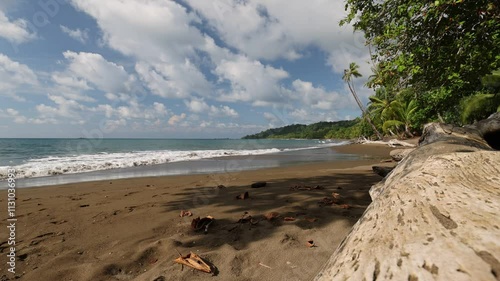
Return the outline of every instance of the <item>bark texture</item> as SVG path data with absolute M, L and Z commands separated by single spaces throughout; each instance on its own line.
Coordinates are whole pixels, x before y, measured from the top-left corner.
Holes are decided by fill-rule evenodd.
M 500 115 L 492 117 L 480 125 L 461 128 L 435 123 L 428 125 L 420 142 L 420 146 L 403 159 L 393 171 L 382 181 L 371 188 L 370 195 L 373 201 L 318 275 L 314 280 L 500 280 L 500 152 L 493 149 L 496 139 L 485 140 L 485 136 L 498 134 L 500 130 Z
M 414 150 L 415 149 L 409 148 L 411 149 L 396 149 L 390 152 L 390 155 L 393 160 L 398 162 L 402 160 Z

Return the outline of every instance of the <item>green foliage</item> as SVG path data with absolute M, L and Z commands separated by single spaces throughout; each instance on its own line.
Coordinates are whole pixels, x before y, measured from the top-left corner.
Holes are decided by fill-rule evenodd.
M 411 98 L 411 91 L 406 91 L 405 94 L 401 94 L 397 96 L 390 94 L 384 87 L 380 87 L 376 91 L 375 95 L 369 97 L 370 100 L 368 108 L 369 113 L 377 126 L 386 134 L 395 134 L 401 136 L 405 136 L 412 137 L 414 128 L 413 123 L 419 108 L 416 100 Z
M 418 109 L 418 106 L 416 100 L 412 100 L 408 102 L 397 100 L 395 100 L 390 103 L 389 108 L 387 112 L 385 117 L 385 121 L 383 124 L 383 128 L 384 132 L 392 131 L 397 133 L 404 132 L 405 135 L 409 137 L 413 137 L 412 128 L 412 121 L 414 116 Z
M 297 132 L 301 132 L 305 129 L 306 125 L 298 124 L 292 124 L 294 125 L 289 125 L 284 127 L 269 129 L 259 133 L 243 137 L 243 139 L 257 139 L 272 138 L 276 136 L 284 136 L 293 134 Z M 284 138 L 286 137 L 281 137 Z
M 333 122 L 321 122 L 308 125 L 297 124 L 285 126 L 285 127 L 269 129 L 259 133 L 243 137 L 243 139 L 262 139 L 266 138 L 283 139 L 325 139 L 323 138 L 346 139 L 355 138 L 361 136 L 363 131 L 363 127 L 359 118 L 355 120 L 349 120 Z
M 472 123 L 486 118 L 490 115 L 495 112 L 500 111 L 500 94 L 486 94 L 480 92 L 472 96 L 465 98 L 461 103 L 462 112 L 461 117 L 463 123 Z
M 460 122 L 460 101 L 486 85 L 498 90 L 500 78 L 488 75 L 500 67 L 500 6 L 498 2 L 487 0 L 468 1 L 464 0 L 447 0 L 433 1 L 411 0 L 346 0 L 348 15 L 340 24 L 352 22 L 356 30 L 363 31 L 368 43 L 373 46 L 372 58 L 375 65 L 374 74 L 367 85 L 374 88 L 385 86 L 389 92 L 399 93 L 410 87 L 414 93 L 418 109 L 414 114 L 414 120 L 419 124 L 435 120 L 440 116 L 447 122 Z M 407 103 L 411 101 L 406 97 L 402 101 Z
M 490 75 L 484 76 L 481 80 L 484 89 L 492 93 L 500 93 L 500 71 L 499 70 L 495 71 Z

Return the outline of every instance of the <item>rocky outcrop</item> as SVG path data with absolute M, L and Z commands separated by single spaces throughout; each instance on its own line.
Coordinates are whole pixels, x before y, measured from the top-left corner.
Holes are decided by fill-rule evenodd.
M 500 127 L 500 115 L 496 115 L 487 120 L 466 128 L 434 123 L 426 127 L 418 148 L 401 161 L 395 169 L 381 182 L 371 188 L 370 195 L 373 201 L 318 275 L 314 280 L 500 280 L 500 151 L 495 150 L 498 146 Z

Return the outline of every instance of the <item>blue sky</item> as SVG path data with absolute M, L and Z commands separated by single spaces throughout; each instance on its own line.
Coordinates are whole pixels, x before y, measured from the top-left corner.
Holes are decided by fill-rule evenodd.
M 182 0 L 176 1 L 154 0 L 39 0 L 3 0 L 0 4 L 0 137 L 134 137 L 189 138 L 238 137 L 266 129 L 291 124 L 350 119 L 361 114 L 341 78 L 343 70 L 352 60 L 359 64 L 364 77 L 356 81 L 358 92 L 366 103 L 370 91 L 362 86 L 369 72 L 368 53 L 361 34 L 355 34 L 350 26 L 339 27 L 337 22 L 345 16 L 343 1 L 323 0 L 212 0 Z

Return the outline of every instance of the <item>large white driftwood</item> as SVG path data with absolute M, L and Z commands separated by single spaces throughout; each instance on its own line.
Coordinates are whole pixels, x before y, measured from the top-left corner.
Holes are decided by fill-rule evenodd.
M 410 143 L 394 139 L 387 141 L 372 141 L 367 139 L 363 139 L 358 141 L 359 144 L 376 144 L 387 145 L 390 147 L 402 146 L 407 147 L 415 147 L 415 145 Z
M 414 150 L 414 148 L 408 148 L 406 149 L 395 149 L 390 152 L 390 155 L 393 160 L 398 162 L 402 160 Z
M 492 151 L 491 146 L 495 147 L 499 143 L 489 145 L 482 139 L 483 134 L 474 129 L 458 129 L 448 125 L 433 124 L 423 132 L 427 139 L 421 140 L 421 146 L 408 155 L 382 182 L 372 187 L 370 193 L 373 201 L 315 279 L 316 280 L 482 280 L 500 280 L 500 151 Z

